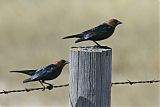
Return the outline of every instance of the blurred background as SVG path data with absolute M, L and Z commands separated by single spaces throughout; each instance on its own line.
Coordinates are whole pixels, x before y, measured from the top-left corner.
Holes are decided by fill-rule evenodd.
M 40 83 L 36 82 L 24 84 L 22 82 L 25 78 L 29 78 L 26 75 L 9 73 L 8 71 L 13 70 L 31 69 L 44 66 L 60 58 L 68 59 L 69 49 L 73 46 L 81 46 L 94 45 L 94 42 L 85 42 L 74 44 L 75 39 L 65 40 L 61 40 L 62 37 L 81 32 L 98 25 L 111 18 L 116 18 L 123 22 L 123 24 L 117 27 L 113 36 L 106 40 L 99 42 L 100 44 L 112 47 L 113 51 L 113 74 L 112 81 L 114 82 L 132 80 L 130 81 L 159 79 L 158 60 L 159 53 L 158 42 L 158 0 L 105 0 L 99 0 L 95 1 L 91 0 L 25 0 L 0 0 L 0 78 L 0 91 L 5 90 L 21 89 L 35 87 L 41 87 Z M 160 107 L 160 93 L 159 84 L 140 84 L 131 86 L 127 85 L 112 86 L 112 107 Z M 51 91 L 37 91 L 26 93 L 14 93 L 6 95 L 0 95 L 0 107 L 50 107 L 68 107 L 68 87 L 64 88 L 58 88 Z M 56 79 L 49 82 L 56 84 L 63 84 L 68 82 L 68 66 L 65 67 L 61 75 Z

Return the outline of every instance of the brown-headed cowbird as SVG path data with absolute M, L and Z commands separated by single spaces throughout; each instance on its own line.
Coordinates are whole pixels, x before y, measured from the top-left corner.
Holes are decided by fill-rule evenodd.
M 50 89 L 54 88 L 53 87 L 53 85 L 44 81 L 48 80 L 52 80 L 58 77 L 61 73 L 64 66 L 69 63 L 68 61 L 64 60 L 58 60 L 60 61 L 56 61 L 55 63 L 47 65 L 47 66 L 34 70 L 30 70 L 14 71 L 9 71 L 12 72 L 22 73 L 32 76 L 29 78 L 24 80 L 23 83 L 25 83 L 35 81 L 39 81 L 43 87 L 43 89 L 42 91 L 46 90 L 45 89 L 45 85 L 44 87 L 43 82 L 44 84 L 48 84 L 47 88 Z
M 111 19 L 98 26 L 95 26 L 97 27 L 91 29 L 78 34 L 65 37 L 62 39 L 75 38 L 80 38 L 76 40 L 75 43 L 81 42 L 82 41 L 86 41 L 90 40 L 94 42 L 99 46 L 102 46 L 95 41 L 98 41 L 103 40 L 108 38 L 112 35 L 114 31 L 116 26 L 120 24 L 122 24 L 122 22 L 121 22 L 116 19 Z

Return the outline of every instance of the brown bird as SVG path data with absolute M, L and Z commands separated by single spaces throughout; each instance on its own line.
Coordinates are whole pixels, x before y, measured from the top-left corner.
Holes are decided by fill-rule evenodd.
M 81 42 L 82 41 L 86 41 L 90 40 L 97 44 L 98 46 L 102 46 L 95 41 L 98 41 L 103 40 L 109 38 L 114 32 L 116 26 L 120 24 L 122 24 L 122 22 L 121 22 L 116 19 L 111 19 L 98 26 L 95 26 L 97 27 L 91 29 L 78 34 L 65 37 L 62 39 L 75 38 L 80 38 L 76 40 L 75 43 Z
M 24 80 L 23 83 L 31 82 L 35 81 L 39 81 L 43 87 L 43 90 L 42 91 L 46 90 L 45 89 L 45 85 L 44 87 L 43 82 L 44 84 L 48 84 L 47 88 L 50 89 L 54 88 L 53 87 L 53 85 L 44 81 L 48 80 L 52 80 L 58 77 L 61 73 L 64 66 L 69 63 L 68 61 L 61 59 L 63 60 L 56 61 L 55 63 L 47 65 L 47 66 L 33 70 L 29 70 L 15 71 L 11 71 L 9 72 L 14 72 L 26 74 L 32 77 L 29 78 Z

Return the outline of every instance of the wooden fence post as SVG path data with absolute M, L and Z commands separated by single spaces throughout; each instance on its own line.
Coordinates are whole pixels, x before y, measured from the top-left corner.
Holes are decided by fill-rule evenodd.
M 112 61 L 112 49 L 107 48 L 103 47 L 105 48 L 94 47 L 90 46 L 91 47 L 72 47 L 70 51 L 69 59 L 70 63 L 69 68 L 70 73 L 69 74 L 69 107 L 110 107 L 111 105 L 111 81 Z

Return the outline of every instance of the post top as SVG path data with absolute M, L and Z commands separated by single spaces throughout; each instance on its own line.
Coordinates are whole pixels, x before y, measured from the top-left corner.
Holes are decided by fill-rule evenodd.
M 111 52 L 112 48 L 105 46 L 80 46 L 78 47 L 71 47 L 71 50 L 76 51 L 81 51 L 92 52 L 96 52 L 109 51 L 110 50 Z

